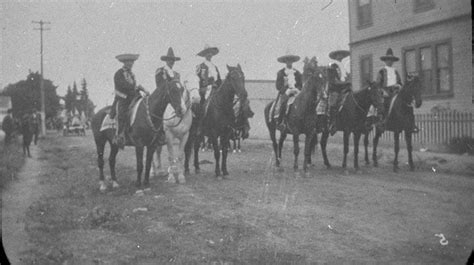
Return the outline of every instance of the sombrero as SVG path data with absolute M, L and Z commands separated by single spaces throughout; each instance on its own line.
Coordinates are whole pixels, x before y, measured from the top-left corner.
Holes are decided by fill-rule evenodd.
M 169 47 L 167 55 L 163 56 L 162 55 L 160 59 L 163 61 L 178 61 L 182 58 L 179 57 L 176 57 L 174 54 L 173 48 Z
M 130 61 L 134 61 L 138 59 L 139 55 L 140 54 L 119 54 L 121 55 L 117 55 L 116 58 L 118 60 L 121 62 Z
M 217 47 L 211 47 L 207 44 L 206 44 L 203 50 L 196 54 L 199 56 L 204 57 L 208 54 L 212 54 L 210 55 L 214 56 L 217 54 L 218 54 L 219 50 Z
M 300 56 L 294 55 L 289 53 L 291 52 L 287 51 L 287 54 L 278 58 L 277 59 L 278 62 L 283 63 L 292 63 L 296 62 L 300 60 Z
M 394 61 L 398 61 L 399 59 L 399 58 L 393 55 L 393 52 L 391 48 L 388 48 L 388 49 L 385 56 L 381 56 L 380 59 L 383 61 L 389 60 Z
M 340 62 L 345 58 L 350 55 L 350 52 L 346 50 L 337 50 L 329 53 L 329 57 L 332 59 Z

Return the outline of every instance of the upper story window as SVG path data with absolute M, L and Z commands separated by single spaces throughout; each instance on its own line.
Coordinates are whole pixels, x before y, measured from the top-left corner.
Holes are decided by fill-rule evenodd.
M 452 58 L 451 45 L 449 41 L 445 41 L 419 45 L 404 49 L 403 54 L 405 79 L 410 74 L 415 74 L 419 76 L 422 84 L 422 94 L 427 97 L 434 96 L 447 96 L 452 95 L 453 91 L 452 86 Z
M 371 0 L 357 0 L 357 8 L 358 28 L 362 28 L 367 27 L 372 25 L 372 9 Z
M 433 9 L 434 9 L 435 5 L 434 0 L 414 0 L 414 11 L 418 13 L 418 12 L 422 12 L 427 11 Z
M 368 85 L 368 81 L 372 81 L 373 80 L 372 75 L 373 70 L 372 59 L 372 55 L 364 55 L 360 57 L 360 87 L 363 88 L 367 86 Z

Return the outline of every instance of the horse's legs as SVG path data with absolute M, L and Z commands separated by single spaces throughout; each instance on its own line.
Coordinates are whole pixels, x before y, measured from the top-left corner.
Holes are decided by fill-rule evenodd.
M 272 143 L 275 156 L 275 161 L 276 167 L 279 167 L 280 165 L 279 152 L 279 147 L 277 143 L 276 136 L 276 131 L 274 127 L 272 124 L 267 126 L 269 131 L 270 136 Z
M 229 133 L 228 133 L 221 136 L 222 154 L 222 160 L 221 167 L 223 175 L 224 176 L 230 175 L 229 174 L 227 170 L 227 159 L 228 151 L 229 145 L 228 147 L 229 141 Z
M 141 177 L 143 169 L 143 157 L 144 147 L 142 146 L 137 146 L 135 147 L 136 157 L 137 177 L 136 186 L 140 188 L 142 184 L 141 179 Z
M 398 171 L 398 162 L 399 144 L 399 136 L 400 132 L 394 132 L 394 147 L 395 155 L 393 163 L 393 171 L 396 172 Z
M 153 166 L 152 167 L 153 175 L 157 177 L 162 169 L 161 156 L 162 151 L 162 147 L 161 145 L 157 145 L 155 153 L 156 153 L 156 156 L 153 156 L 152 161 Z
M 299 146 L 299 134 L 295 133 L 293 135 L 294 153 L 294 170 L 297 171 L 298 169 L 298 164 Z
M 331 166 L 328 160 L 327 154 L 327 150 L 326 149 L 329 136 L 329 132 L 326 130 L 324 130 L 321 137 L 321 141 L 320 144 L 322 153 L 325 166 L 329 169 Z
M 342 167 L 345 168 L 346 168 L 347 164 L 347 156 L 349 149 L 349 140 L 350 132 L 345 130 L 344 129 L 343 136 L 343 142 L 344 146 L 343 150 L 344 153 Z
M 195 173 L 198 174 L 200 173 L 199 158 L 199 156 L 200 142 L 201 144 L 200 140 L 196 139 L 194 141 L 194 161 Z
M 220 154 L 218 142 L 217 135 L 214 134 L 208 138 L 211 142 L 213 146 L 215 162 L 215 171 L 216 177 L 219 177 L 221 172 L 220 173 L 220 168 L 219 164 L 220 160 Z
M 377 152 L 377 148 L 379 140 L 383 132 L 379 129 L 376 128 L 375 133 L 375 135 L 373 141 L 373 149 L 372 158 L 374 166 L 377 167 L 378 165 Z
M 115 166 L 116 164 L 116 157 L 119 150 L 118 146 L 113 144 L 110 144 L 110 148 L 111 148 L 109 156 L 109 166 L 110 170 L 111 178 L 113 181 L 117 181 L 116 176 Z
M 172 183 L 176 183 L 175 173 L 176 175 L 177 173 L 177 160 L 175 156 L 174 148 L 173 144 L 174 140 L 174 137 L 168 132 L 166 132 L 166 136 L 167 140 L 166 142 L 168 153 L 168 163 L 169 161 L 168 171 L 169 175 L 168 176 L 168 182 Z
M 315 154 L 315 150 L 318 142 L 318 135 L 319 134 L 316 133 L 312 134 L 312 138 L 309 144 L 310 144 L 309 149 L 310 147 L 310 154 L 307 158 L 307 163 L 310 167 L 312 164 L 312 155 Z
M 369 165 L 370 163 L 368 152 L 369 136 L 369 131 L 367 131 L 364 135 L 364 141 L 365 157 L 365 161 L 366 165 Z
M 280 137 L 278 147 L 278 158 L 281 162 L 282 155 L 282 152 L 283 144 L 287 136 L 287 134 L 283 132 L 280 135 Z
M 97 162 L 99 170 L 99 181 L 101 181 L 101 182 L 105 180 L 104 175 L 103 169 L 104 165 L 104 157 L 103 159 L 105 146 L 106 141 L 104 140 L 96 139 L 97 160 Z
M 238 137 L 237 140 L 237 152 L 239 152 L 240 154 L 241 150 L 241 137 Z
M 149 186 L 149 180 L 150 172 L 154 154 L 156 149 L 156 146 L 152 146 L 154 145 L 150 146 L 147 146 L 146 160 L 145 165 L 145 173 L 144 182 L 144 186 L 147 187 Z
M 189 169 L 189 160 L 194 141 L 195 140 L 193 135 L 189 134 L 188 139 L 184 147 L 184 168 L 185 174 L 189 174 L 190 170 Z
M 405 129 L 405 134 L 406 146 L 408 154 L 408 160 L 411 172 L 412 171 L 414 171 L 414 165 L 412 155 L 412 149 L 413 151 L 412 142 L 412 133 L 406 130 Z
M 305 138 L 305 142 L 304 157 L 303 169 L 305 173 L 307 172 L 308 164 L 312 163 L 311 162 L 311 153 L 313 137 L 315 137 L 313 133 L 308 133 L 310 134 L 306 134 Z
M 359 147 L 359 143 L 361 135 L 361 133 L 359 132 L 355 132 L 353 133 L 354 151 L 354 167 L 356 170 L 359 169 L 358 160 Z
M 179 183 L 186 183 L 183 170 L 182 166 L 183 156 L 185 156 L 185 147 L 189 136 L 189 132 L 188 132 L 180 139 L 178 149 L 178 160 L 179 166 L 178 164 L 179 170 L 178 179 Z

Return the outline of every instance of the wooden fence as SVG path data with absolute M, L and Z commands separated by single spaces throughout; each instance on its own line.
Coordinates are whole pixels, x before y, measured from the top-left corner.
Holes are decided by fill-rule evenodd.
M 474 137 L 474 117 L 473 113 L 466 113 L 453 111 L 451 112 L 447 112 L 423 114 L 415 114 L 415 121 L 421 132 L 413 135 L 413 141 L 424 145 L 427 144 L 446 144 L 454 137 L 461 137 L 463 136 Z M 389 133 L 385 132 L 382 137 L 383 140 L 389 140 L 393 141 L 393 133 Z

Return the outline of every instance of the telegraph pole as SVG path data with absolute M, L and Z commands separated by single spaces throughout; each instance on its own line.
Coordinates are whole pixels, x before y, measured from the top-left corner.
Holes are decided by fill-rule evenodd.
M 44 28 L 45 23 L 46 24 L 50 24 L 52 23 L 48 22 L 40 20 L 41 21 L 32 21 L 32 23 L 39 24 L 40 28 L 36 28 L 33 30 L 39 30 L 40 32 L 40 56 L 41 54 L 40 73 L 41 77 L 40 81 L 41 109 L 41 131 L 42 135 L 45 135 L 46 133 L 45 121 L 46 117 L 45 112 L 45 98 L 43 71 L 43 31 L 47 30 L 51 30 L 48 28 Z

